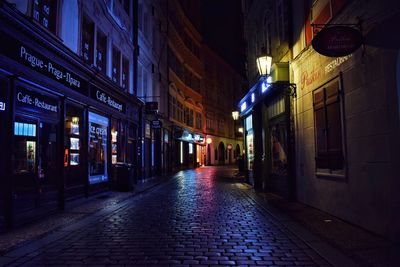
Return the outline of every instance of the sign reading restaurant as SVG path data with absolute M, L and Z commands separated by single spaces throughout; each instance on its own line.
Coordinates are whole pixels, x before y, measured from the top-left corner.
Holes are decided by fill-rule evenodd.
M 58 101 L 52 98 L 41 94 L 31 90 L 28 90 L 24 88 L 19 86 L 15 92 L 16 96 L 16 103 L 20 108 L 25 110 L 29 112 L 35 111 L 36 112 L 45 112 L 50 115 L 54 115 L 56 116 L 59 110 L 58 105 Z
M 94 86 L 92 86 L 91 89 L 91 98 L 108 106 L 113 109 L 117 110 L 120 112 L 125 113 L 125 105 L 108 94 L 103 91 L 99 89 Z
M 13 59 L 36 71 L 73 89 L 81 93 L 86 94 L 87 86 L 87 82 L 81 79 L 79 76 L 60 65 L 54 62 L 42 54 L 37 52 L 33 49 L 11 36 L 3 32 L 0 32 L 0 39 L 2 40 L 2 44 L 0 47 L 0 53 Z

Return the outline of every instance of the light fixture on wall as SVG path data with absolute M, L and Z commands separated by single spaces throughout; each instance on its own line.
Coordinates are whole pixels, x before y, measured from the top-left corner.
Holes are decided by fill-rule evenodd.
M 257 67 L 260 74 L 260 75 L 265 76 L 271 75 L 270 74 L 272 62 L 272 57 L 268 55 L 262 55 L 256 59 Z
M 232 116 L 233 120 L 235 120 L 236 121 L 239 117 L 239 111 L 232 111 Z

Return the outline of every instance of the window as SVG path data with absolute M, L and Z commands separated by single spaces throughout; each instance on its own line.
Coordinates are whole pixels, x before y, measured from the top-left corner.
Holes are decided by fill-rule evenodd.
M 338 170 L 344 170 L 344 164 L 343 142 L 342 125 L 341 102 L 339 87 L 339 82 L 336 78 L 336 80 L 327 84 L 313 92 L 313 103 L 314 109 L 315 131 L 316 153 L 316 168 L 322 171 L 329 171 L 331 174 Z
M 278 40 L 281 41 L 287 40 L 286 39 L 286 33 L 285 13 L 283 2 L 282 0 L 279 0 L 277 4 L 277 18 L 276 16 L 277 26 Z
M 99 31 L 97 31 L 97 40 L 96 45 L 97 43 L 96 60 L 96 65 L 98 69 L 98 70 L 104 74 L 106 74 L 106 60 L 107 42 L 107 38 L 104 34 Z
M 127 89 L 129 89 L 129 82 L 130 84 L 129 77 L 129 60 L 127 58 L 123 57 L 122 60 L 122 88 Z
M 143 31 L 143 5 L 144 4 L 140 3 L 138 5 L 138 27 L 140 31 Z
M 83 17 L 82 26 L 82 42 L 81 46 L 82 51 L 82 55 L 84 62 L 90 65 L 94 64 L 93 63 L 94 53 L 94 23 L 91 21 L 84 15 Z
M 192 127 L 194 126 L 194 113 L 192 109 L 190 109 L 189 112 L 189 119 L 188 123 L 189 121 L 188 125 Z
M 170 102 L 171 110 L 172 118 L 175 119 L 177 119 L 177 107 L 176 98 L 172 97 L 170 98 L 171 104 Z
M 118 121 L 114 119 L 112 119 L 111 122 L 111 162 L 112 164 L 116 164 L 118 160 L 118 153 L 120 153 L 119 144 L 118 140 L 119 136 L 118 125 Z
M 138 95 L 143 97 L 144 96 L 143 83 L 143 68 L 141 63 L 139 62 L 138 61 L 137 78 L 137 93 Z
M 268 54 L 271 54 L 271 39 L 272 35 L 271 20 L 271 14 L 269 13 L 268 12 L 265 18 L 264 25 L 264 37 L 265 47 L 266 51 L 264 51 Z
M 119 50 L 115 47 L 113 47 L 112 54 L 112 81 L 118 84 L 120 84 L 120 58 L 121 54 Z
M 33 3 L 33 19 L 35 20 L 48 30 L 53 33 L 56 34 L 56 29 L 57 7 L 57 2 L 59 1 L 53 0 L 34 0 Z
M 108 156 L 107 151 L 108 132 L 109 122 L 107 118 L 99 115 L 95 113 L 89 112 L 89 156 L 89 183 L 92 184 L 103 182 L 108 180 L 108 176 L 107 167 L 108 163 L 107 160 Z
M 196 127 L 197 129 L 201 129 L 202 128 L 202 124 L 201 113 L 197 113 L 196 111 Z
M 123 7 L 125 11 L 128 16 L 130 15 L 130 4 L 131 0 L 123 0 Z

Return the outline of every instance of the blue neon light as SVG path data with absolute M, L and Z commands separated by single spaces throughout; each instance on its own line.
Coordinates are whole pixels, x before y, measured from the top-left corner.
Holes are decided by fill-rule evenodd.
M 245 102 L 244 101 L 241 105 L 241 111 L 242 113 L 245 109 L 246 111 L 247 105 L 247 103 Z
M 255 101 L 255 95 L 253 92 L 251 95 L 251 102 L 254 103 Z

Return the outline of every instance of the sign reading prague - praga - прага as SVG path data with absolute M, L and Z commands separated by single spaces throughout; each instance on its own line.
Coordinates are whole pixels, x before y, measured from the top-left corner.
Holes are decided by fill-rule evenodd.
M 357 50 L 361 46 L 362 42 L 362 36 L 359 30 L 348 26 L 337 25 L 333 26 L 327 26 L 318 32 L 316 36 L 313 38 L 312 43 L 313 48 L 320 54 L 330 57 L 340 57 L 345 56 L 351 54 Z

